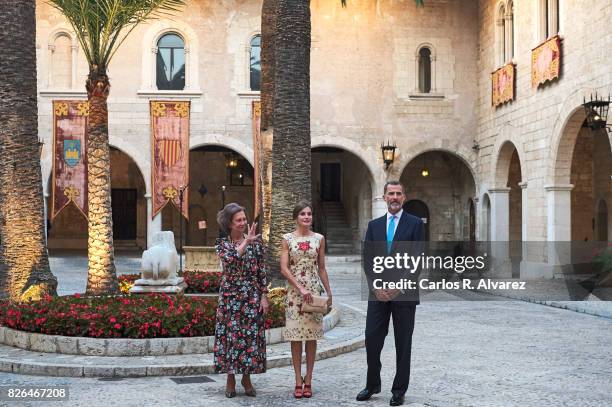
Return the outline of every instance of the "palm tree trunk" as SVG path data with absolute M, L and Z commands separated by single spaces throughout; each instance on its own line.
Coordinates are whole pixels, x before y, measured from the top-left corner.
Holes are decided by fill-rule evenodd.
M 104 70 L 90 69 L 86 85 L 90 107 L 89 116 L 89 126 L 87 151 L 88 157 L 88 276 L 86 293 L 93 295 L 110 294 L 118 292 L 118 284 L 114 262 L 114 254 L 112 228 L 110 171 L 110 159 L 108 129 L 108 113 L 107 100 L 110 88 L 109 80 Z
M 274 52 L 275 46 L 274 46 L 276 26 L 276 20 L 278 0 L 263 0 L 262 8 L 261 27 L 262 42 L 261 55 L 261 63 L 262 75 L 260 96 L 261 102 L 261 126 L 262 132 L 273 125 L 274 87 Z
M 260 128 L 262 144 L 260 154 L 260 182 L 262 202 L 262 212 L 263 218 L 262 231 L 264 240 L 268 243 L 270 232 L 271 208 L 271 163 L 273 136 L 274 79 L 274 67 L 275 63 L 274 54 L 274 43 L 276 32 L 276 20 L 278 0 L 263 0 L 262 7 L 261 30 L 262 38 L 261 61 L 262 74 L 261 91 L 260 97 L 261 101 L 261 121 Z
M 310 55 L 311 31 L 310 0 L 278 0 L 275 47 L 274 104 L 274 134 L 272 160 L 272 206 L 270 240 L 269 244 L 270 250 L 269 264 L 272 280 L 278 280 L 280 276 L 279 258 L 282 235 L 294 229 L 295 225 L 291 215 L 294 205 L 301 200 L 311 200 L 311 150 L 310 127 Z
M 38 300 L 45 295 L 56 295 L 57 280 L 50 271 L 48 255 L 45 243 L 45 223 L 37 123 L 38 117 L 35 36 L 36 31 L 35 16 L 35 0 L 0 0 L 0 42 L 4 48 L 3 56 L 0 60 L 0 70 L 2 77 L 0 84 L 0 115 L 2 122 L 0 129 L 0 222 L 0 282 L 3 293 L 7 290 L 12 301 Z

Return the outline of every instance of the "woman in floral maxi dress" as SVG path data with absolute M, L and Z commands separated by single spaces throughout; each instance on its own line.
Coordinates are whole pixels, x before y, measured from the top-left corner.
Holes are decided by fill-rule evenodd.
M 291 341 L 292 359 L 296 382 L 294 394 L 295 398 L 312 397 L 312 378 L 316 353 L 317 340 L 323 338 L 323 330 L 322 325 L 323 315 L 319 313 L 301 312 L 302 302 L 312 302 L 312 295 L 321 295 L 324 287 L 328 297 L 328 306 L 332 305 L 332 295 L 327 272 L 325 266 L 325 240 L 323 236 L 310 230 L 312 223 L 312 208 L 309 203 L 303 202 L 294 207 L 293 218 L 296 222 L 296 230 L 283 236 L 281 256 L 281 272 L 287 280 L 286 323 L 284 334 L 285 339 Z M 302 347 L 302 342 L 305 342 L 306 360 L 306 375 L 301 377 Z
M 235 374 L 243 374 L 241 382 L 248 396 L 255 396 L 256 392 L 250 380 L 250 374 L 262 373 L 266 371 L 265 319 L 263 315 L 268 311 L 267 282 L 263 245 L 256 234 L 256 223 L 250 226 L 247 234 L 243 234 L 247 226 L 247 221 L 244 208 L 237 204 L 230 203 L 218 214 L 217 219 L 220 227 L 228 236 L 216 241 L 216 251 L 221 260 L 223 270 L 216 319 L 214 354 L 215 368 L 218 373 L 228 373 L 225 395 L 230 398 L 235 396 Z

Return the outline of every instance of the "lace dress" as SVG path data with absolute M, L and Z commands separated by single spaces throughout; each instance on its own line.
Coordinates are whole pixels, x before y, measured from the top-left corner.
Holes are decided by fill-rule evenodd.
M 295 236 L 292 232 L 282 236 L 288 244 L 289 252 L 289 269 L 300 285 L 304 287 L 314 295 L 320 295 L 323 291 L 323 286 L 318 273 L 318 253 L 323 236 L 316 233 L 310 236 Z M 286 325 L 284 333 L 284 338 L 289 341 L 317 340 L 323 337 L 322 321 L 324 316 L 320 313 L 302 313 L 300 309 L 303 297 L 295 287 L 287 283 L 286 312 Z

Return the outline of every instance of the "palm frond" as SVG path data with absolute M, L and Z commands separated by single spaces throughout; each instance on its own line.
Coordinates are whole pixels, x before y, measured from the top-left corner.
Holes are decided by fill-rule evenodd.
M 49 4 L 61 12 L 67 19 L 74 30 L 91 69 L 101 70 L 105 71 L 116 51 L 136 26 L 145 21 L 173 14 L 180 11 L 182 7 L 186 5 L 186 0 L 48 0 Z

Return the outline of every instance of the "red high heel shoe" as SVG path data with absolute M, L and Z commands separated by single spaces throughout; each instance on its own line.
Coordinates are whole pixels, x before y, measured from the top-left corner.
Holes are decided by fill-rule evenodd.
M 296 385 L 294 391 L 294 397 L 297 399 L 301 399 L 303 395 L 303 390 L 302 386 Z
M 302 385 L 296 385 L 294 391 L 294 397 L 297 399 L 301 399 L 303 395 L 303 377 L 302 380 Z
M 306 384 L 304 381 L 303 392 L 303 396 L 304 398 L 308 398 L 312 397 L 312 383 L 310 384 Z

